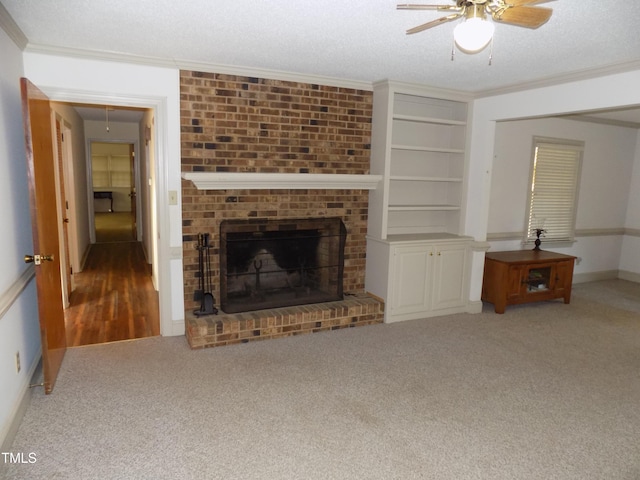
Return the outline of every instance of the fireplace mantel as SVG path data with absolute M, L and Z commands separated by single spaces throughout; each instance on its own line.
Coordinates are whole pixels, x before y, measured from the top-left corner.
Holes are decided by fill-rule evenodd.
M 257 173 L 249 172 L 182 172 L 182 178 L 192 181 L 198 190 L 258 189 L 350 189 L 375 190 L 382 179 L 382 175 L 336 174 Z

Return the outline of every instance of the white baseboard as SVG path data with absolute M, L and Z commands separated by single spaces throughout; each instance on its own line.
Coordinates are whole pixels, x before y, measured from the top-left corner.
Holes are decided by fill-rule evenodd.
M 630 281 L 637 283 L 640 283 L 640 275 L 639 273 L 629 272 L 631 271 L 620 270 L 618 276 L 618 278 L 625 280 Z
M 185 321 L 186 320 L 183 319 L 179 320 L 173 320 L 172 323 L 171 332 L 168 336 L 178 336 L 185 335 L 186 330 L 185 325 Z
M 640 274 L 638 273 L 622 270 L 609 270 L 607 271 L 591 272 L 579 274 L 574 274 L 573 279 L 573 284 L 615 279 L 621 279 L 638 283 L 640 283 Z
M 0 446 L 2 452 L 10 452 L 14 439 L 31 399 L 31 390 L 30 386 L 33 382 L 36 374 L 41 364 L 41 352 L 39 351 L 35 357 L 34 361 L 30 367 L 28 374 L 23 377 L 24 379 L 20 387 L 20 394 L 13 406 L 7 424 L 2 426 L 0 433 Z M 0 469 L 5 464 L 0 461 Z
M 89 243 L 86 247 L 84 252 L 80 260 L 80 271 L 81 273 L 84 269 L 91 249 L 91 243 Z M 75 272 L 78 273 L 80 272 Z
M 467 313 L 473 313 L 471 314 L 481 313 L 483 308 L 483 303 L 480 299 L 476 301 L 470 301 L 467 306 Z
M 608 270 L 606 271 L 591 272 L 579 274 L 574 274 L 573 279 L 573 284 L 582 283 L 596 281 L 609 280 L 619 278 L 619 270 Z

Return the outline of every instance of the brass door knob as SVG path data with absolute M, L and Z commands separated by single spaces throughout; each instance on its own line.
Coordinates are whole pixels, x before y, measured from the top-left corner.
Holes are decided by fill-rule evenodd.
M 24 262 L 27 263 L 34 263 L 35 265 L 39 265 L 44 261 L 53 261 L 55 256 L 51 255 L 24 255 Z

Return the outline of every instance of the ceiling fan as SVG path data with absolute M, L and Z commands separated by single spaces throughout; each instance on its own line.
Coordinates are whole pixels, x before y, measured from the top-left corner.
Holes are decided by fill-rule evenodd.
M 454 12 L 448 15 L 412 28 L 407 30 L 406 34 L 414 34 L 460 18 L 465 20 L 457 26 L 454 32 L 454 39 L 459 48 L 467 53 L 475 53 L 483 49 L 492 40 L 494 25 L 487 20 L 488 16 L 497 22 L 534 29 L 538 28 L 549 20 L 553 12 L 551 8 L 534 6 L 556 0 L 455 0 L 455 5 L 419 4 L 398 4 L 396 9 L 405 10 L 432 10 Z

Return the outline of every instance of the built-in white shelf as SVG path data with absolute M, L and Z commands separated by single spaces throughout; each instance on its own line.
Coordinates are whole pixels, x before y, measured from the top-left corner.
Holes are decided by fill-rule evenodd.
M 410 176 L 404 176 L 394 175 L 389 177 L 390 180 L 399 181 L 409 181 L 432 182 L 461 182 L 464 180 L 459 177 L 432 177 Z
M 331 174 L 262 173 L 246 172 L 183 172 L 182 178 L 192 181 L 198 190 L 265 189 L 322 189 L 331 190 L 350 189 L 375 190 L 382 179 L 382 175 Z
M 394 114 L 392 119 L 396 120 L 407 121 L 421 123 L 427 123 L 443 125 L 447 125 L 462 126 L 466 125 L 466 121 L 462 121 L 445 119 L 432 117 L 425 117 L 412 115 Z
M 406 145 L 395 144 L 391 145 L 391 150 L 406 150 L 411 151 L 432 152 L 449 153 L 464 154 L 464 149 L 448 148 L 432 147 L 426 146 Z

